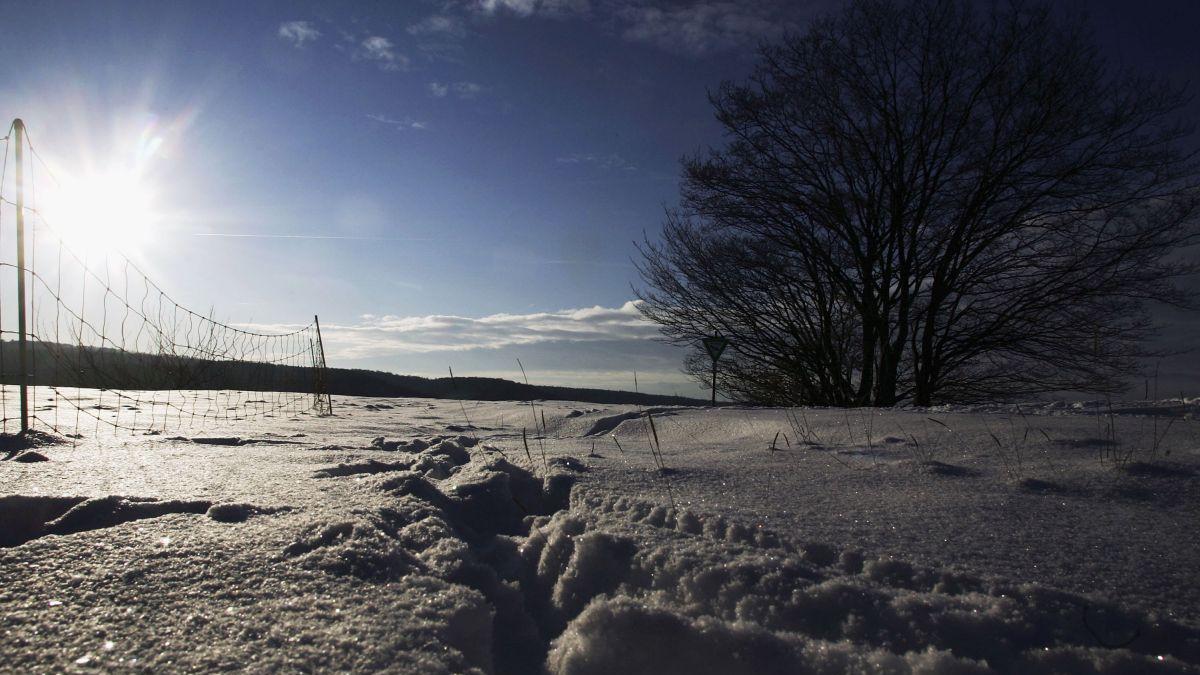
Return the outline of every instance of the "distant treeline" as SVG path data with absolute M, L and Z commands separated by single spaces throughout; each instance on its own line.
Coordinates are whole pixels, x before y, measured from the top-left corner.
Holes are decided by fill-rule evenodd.
M 611 404 L 619 403 L 651 405 L 707 405 L 706 401 L 684 397 L 646 394 L 615 390 L 529 385 L 498 378 L 464 377 L 429 378 L 358 369 L 328 369 L 326 377 L 331 394 L 486 400 L 563 400 Z
M 31 385 L 112 389 L 147 390 L 226 389 L 256 391 L 314 391 L 315 371 L 308 363 L 280 364 L 123 351 L 119 349 L 71 345 L 34 341 L 27 344 L 27 364 Z M 19 347 L 16 341 L 7 340 L 0 344 L 0 381 L 6 384 L 19 384 Z
M 31 342 L 27 353 L 32 385 L 141 390 L 190 389 L 225 389 L 255 391 L 315 391 L 316 371 L 310 366 L 274 364 L 128 352 L 118 349 Z M 324 384 L 329 394 L 389 397 L 414 397 L 481 400 L 567 400 L 607 404 L 626 403 L 649 405 L 698 405 L 706 403 L 698 399 L 610 390 L 529 385 L 498 378 L 463 377 L 429 378 L 371 370 L 330 368 L 324 373 Z M 14 341 L 0 341 L 0 384 L 18 384 L 19 363 L 18 344 Z

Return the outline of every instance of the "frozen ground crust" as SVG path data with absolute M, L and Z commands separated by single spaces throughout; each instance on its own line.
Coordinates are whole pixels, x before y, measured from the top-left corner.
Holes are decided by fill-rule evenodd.
M 945 569 L 746 525 L 742 520 L 613 493 L 587 480 L 605 461 L 557 455 L 543 462 L 535 443 L 532 472 L 522 446 L 454 434 L 356 441 L 305 450 L 328 459 L 293 474 L 287 491 L 330 497 L 288 509 L 279 500 L 38 497 L 41 533 L 19 546 L 0 549 L 0 599 L 7 632 L 0 653 L 6 667 L 25 671 L 107 669 L 146 671 L 241 668 L 257 672 L 308 670 L 511 673 L 968 673 L 981 672 L 1076 673 L 1198 672 L 1200 635 L 1195 627 L 1068 592 Z M 600 421 L 612 431 L 640 432 L 636 415 L 590 413 L 551 417 L 551 430 L 582 437 Z M 213 452 L 247 452 L 245 443 L 216 443 Z M 966 480 L 934 472 L 928 480 Z

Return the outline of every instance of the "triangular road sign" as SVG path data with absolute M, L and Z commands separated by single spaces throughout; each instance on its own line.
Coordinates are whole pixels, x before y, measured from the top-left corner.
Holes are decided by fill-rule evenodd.
M 717 361 L 730 342 L 725 337 L 717 335 L 718 336 L 707 337 L 702 340 L 703 345 L 713 361 Z

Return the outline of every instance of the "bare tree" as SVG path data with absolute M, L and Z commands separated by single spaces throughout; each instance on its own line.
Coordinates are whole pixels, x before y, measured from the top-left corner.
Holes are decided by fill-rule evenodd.
M 979 12 L 969 0 L 857 0 L 840 14 L 815 22 L 806 33 L 762 49 L 760 62 L 746 84 L 725 83 L 710 98 L 729 141 L 725 147 L 685 161 L 681 208 L 669 214 L 661 241 L 642 245 L 643 313 L 680 344 L 719 330 L 733 337 L 734 363 L 721 384 L 728 395 L 760 401 L 882 405 L 977 400 L 1064 389 L 1115 391 L 1148 352 L 1144 340 L 1153 333 L 1147 302 L 1192 307 L 1192 299 L 1173 283 L 1194 269 L 1171 254 L 1195 241 L 1199 198 L 1196 153 L 1182 149 L 1192 129 L 1177 118 L 1187 99 L 1183 91 L 1151 78 L 1111 72 L 1082 21 L 1058 17 L 1047 5 L 1014 3 Z
M 648 262 L 641 268 L 646 281 L 656 289 L 655 294 L 643 293 L 642 313 L 660 324 L 663 332 L 682 343 L 715 333 L 735 336 L 735 347 L 721 360 L 720 389 L 736 399 L 793 403 L 820 401 L 844 405 L 854 403 L 855 347 L 857 318 L 852 306 L 837 295 L 822 270 L 804 269 L 800 260 L 765 240 L 738 233 L 706 230 L 672 212 L 668 217 L 662 245 L 648 244 L 643 249 Z M 700 349 L 687 360 L 686 369 L 698 380 L 706 383 L 711 369 L 707 354 Z

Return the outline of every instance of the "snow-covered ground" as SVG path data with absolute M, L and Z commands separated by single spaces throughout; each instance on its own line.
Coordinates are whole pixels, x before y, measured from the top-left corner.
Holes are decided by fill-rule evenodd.
M 302 412 L 131 435 L 84 422 L 76 439 L 35 449 L 50 461 L 0 463 L 0 671 L 13 672 L 116 671 L 383 671 L 421 673 L 753 673 L 1196 672 L 1200 667 L 1200 429 L 1198 401 L 874 411 L 652 408 L 571 403 L 471 402 L 341 397 L 331 418 Z

